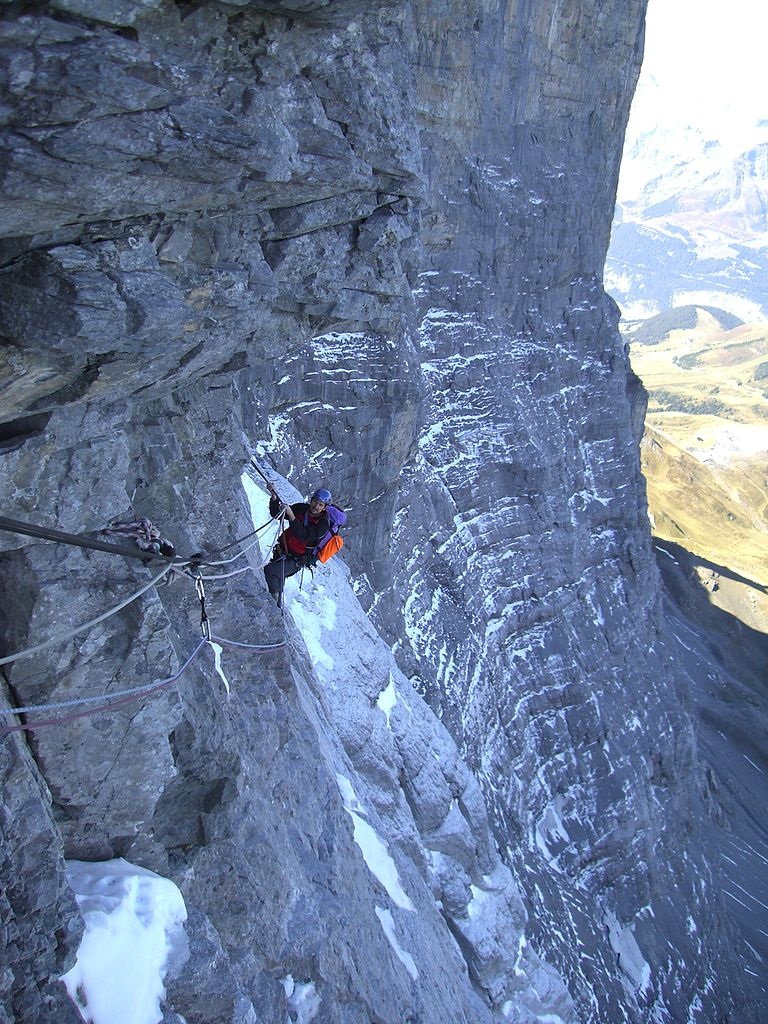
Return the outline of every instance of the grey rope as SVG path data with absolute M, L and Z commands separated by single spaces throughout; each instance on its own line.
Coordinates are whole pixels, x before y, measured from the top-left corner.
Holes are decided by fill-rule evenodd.
M 201 563 L 207 567 L 215 567 L 227 565 L 235 561 L 242 556 L 255 545 L 259 543 L 258 535 L 253 541 L 233 556 L 227 559 L 215 561 L 205 561 Z M 258 534 L 263 530 L 267 528 L 273 524 L 274 520 L 270 519 L 253 533 Z
M 282 511 L 276 521 L 277 525 L 274 540 L 270 543 L 266 557 L 262 560 L 261 567 L 264 568 L 269 562 L 271 560 L 275 545 L 278 543 L 284 527 L 286 517 L 286 513 Z
M 56 645 L 65 643 L 122 610 L 139 597 L 154 586 L 172 570 L 177 573 L 186 575 L 178 564 L 171 563 L 165 566 L 162 571 L 148 583 L 116 606 L 110 609 L 94 619 L 74 627 L 66 633 L 58 635 L 46 641 L 11 655 L 0 658 L 0 667 L 27 658 Z M 228 564 L 245 554 L 251 547 L 258 543 L 258 538 L 232 558 L 214 563 L 205 563 L 212 566 Z M 204 579 L 225 579 L 251 569 L 251 565 L 235 572 L 218 576 L 204 577 Z M 274 520 L 270 521 L 259 528 L 259 532 L 272 524 Z M 282 514 L 278 521 L 278 534 L 283 518 Z
M 211 636 L 205 609 L 205 595 L 202 575 L 198 566 L 197 574 L 193 575 L 188 569 L 191 562 L 185 562 L 186 572 L 179 566 L 178 560 L 165 566 L 161 572 L 145 585 L 118 604 L 95 618 L 44 642 L 11 655 L 0 658 L 0 666 L 22 660 L 50 647 L 66 642 L 116 614 L 160 582 L 171 570 L 182 575 L 188 575 L 195 580 L 202 610 L 203 637 L 193 653 L 174 675 L 164 680 L 156 680 L 148 684 L 106 694 L 94 695 L 57 702 L 4 709 L 0 707 L 0 716 L 22 715 L 32 712 L 55 711 L 100 703 L 106 705 L 95 711 L 110 710 L 110 702 L 123 702 L 141 694 L 159 689 L 178 679 L 199 653 L 203 646 L 213 642 L 232 647 L 255 651 L 268 651 L 282 648 L 286 645 L 285 641 L 272 644 L 249 644 Z M 42 725 L 59 724 L 70 719 L 64 718 L 1 728 L 0 734 L 4 735 L 19 730 L 35 728 Z M 258 542 L 258 537 L 229 560 L 202 563 L 210 566 L 227 565 L 241 557 Z M 253 567 L 249 565 L 229 573 L 206 577 L 207 580 L 226 579 L 246 571 L 253 571 Z M 278 517 L 276 540 L 279 535 L 285 512 Z M 274 521 L 270 521 L 254 532 L 259 533 Z
M 215 568 L 228 565 L 236 561 L 243 556 L 254 546 L 260 542 L 258 537 L 235 555 L 227 559 L 213 562 L 204 562 L 205 566 L 209 568 Z
M 227 579 L 248 571 L 255 571 L 253 566 L 249 565 L 225 574 L 211 575 L 202 577 L 204 581 L 211 581 Z M 266 558 L 261 560 L 260 565 L 263 568 L 271 559 L 272 551 L 281 531 L 281 527 L 284 519 L 284 513 L 277 520 L 277 528 L 274 540 L 270 544 Z M 229 564 L 246 553 L 252 547 L 259 542 L 258 539 L 250 544 L 234 557 L 225 561 L 219 562 L 206 562 L 205 565 L 210 567 L 223 566 Z M 175 572 L 185 574 L 183 570 L 173 566 Z M 264 526 L 271 525 L 276 521 L 272 520 Z
M 30 705 L 0 710 L 0 716 L 27 714 L 32 712 L 55 711 L 92 704 L 109 702 L 127 697 L 131 697 L 155 690 L 177 680 L 189 666 L 206 644 L 215 643 L 227 646 L 257 651 L 266 651 L 279 649 L 286 646 L 286 641 L 269 644 L 255 645 L 230 640 L 213 635 L 210 639 L 203 638 L 187 660 L 174 675 L 163 680 L 156 680 L 148 684 L 113 692 L 38 705 Z
M 188 667 L 208 641 L 202 638 L 193 653 L 174 675 L 163 680 L 156 680 L 148 684 L 114 692 L 72 699 L 65 701 L 5 709 L 0 709 L 0 716 L 15 715 L 41 711 L 58 710 L 101 702 L 107 702 L 124 697 L 138 695 L 171 683 L 178 679 Z
M 48 648 L 65 642 L 84 632 L 120 611 L 154 586 L 174 568 L 173 563 L 165 566 L 163 570 L 148 583 L 119 604 L 95 618 L 72 629 L 65 634 L 61 634 L 53 638 L 17 653 L 0 658 L 0 666 L 26 658 Z
M 271 644 L 256 645 L 233 641 L 216 636 L 212 636 L 210 641 L 223 645 L 239 648 L 263 651 L 278 649 L 285 647 L 287 642 L 283 641 Z
M 248 565 L 238 569 L 234 570 L 228 573 L 213 575 L 202 576 L 201 578 L 206 582 L 212 581 L 225 580 L 249 571 L 255 571 L 254 566 Z

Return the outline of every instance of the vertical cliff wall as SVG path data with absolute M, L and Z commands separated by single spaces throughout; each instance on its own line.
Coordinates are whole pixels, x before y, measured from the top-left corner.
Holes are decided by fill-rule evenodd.
M 81 925 L 64 877 L 64 860 L 123 857 L 175 879 L 187 900 L 190 958 L 169 985 L 168 1021 L 284 1021 L 287 976 L 316 985 L 323 1022 L 718 1020 L 735 1007 L 749 1019 L 706 841 L 706 787 L 658 602 L 636 449 L 643 401 L 629 370 L 602 279 L 622 137 L 641 54 L 643 3 L 397 2 L 172 3 L 167 0 L 61 0 L 2 11 L 1 427 L 0 491 L 7 516 L 92 537 L 116 520 L 149 516 L 183 553 L 212 561 L 266 516 L 266 504 L 240 481 L 253 453 L 301 490 L 326 481 L 350 513 L 345 568 L 333 564 L 283 619 L 265 592 L 255 547 L 244 555 L 251 572 L 207 569 L 206 606 L 219 637 L 286 646 L 260 653 L 225 650 L 223 679 L 206 648 L 173 684 L 105 713 L 6 734 L 2 748 L 6 1021 L 77 1019 L 56 978 L 72 961 Z M 3 653 L 64 639 L 5 665 L 7 706 L 46 705 L 174 677 L 199 644 L 200 598 L 190 577 L 175 573 L 98 625 L 79 629 L 147 584 L 163 567 L 5 533 L 0 538 Z M 361 855 L 353 813 L 384 839 L 408 901 L 382 883 Z
M 695 744 L 684 708 L 685 699 L 663 638 L 636 449 L 643 402 L 616 331 L 618 312 L 601 287 L 623 125 L 642 40 L 641 5 L 507 10 L 507 21 L 426 5 L 419 54 L 419 95 L 429 181 L 423 274 L 417 295 L 420 349 L 429 395 L 425 425 L 406 471 L 406 499 L 397 518 L 396 540 L 405 552 L 395 584 L 405 618 L 402 659 L 454 735 L 484 788 L 530 899 L 537 938 L 577 991 L 582 1012 L 604 1020 L 630 1019 L 664 1005 L 680 1020 L 689 1013 L 689 995 L 679 999 L 676 961 L 703 967 L 701 934 L 718 910 L 717 886 L 679 852 L 705 846 L 699 828 L 703 782 L 695 765 Z M 703 997 L 703 1019 L 717 1019 L 719 994 Z M 602 975 L 614 957 L 621 970 L 596 986 L 593 966 Z M 436 50 L 428 42 L 437 36 L 452 42 Z

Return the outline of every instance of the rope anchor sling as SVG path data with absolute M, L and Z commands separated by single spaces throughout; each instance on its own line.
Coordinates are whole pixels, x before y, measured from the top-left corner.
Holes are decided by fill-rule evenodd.
M 195 582 L 197 595 L 200 603 L 201 611 L 201 620 L 200 625 L 202 638 L 207 641 L 211 641 L 211 633 L 210 622 L 206 610 L 206 599 L 203 578 L 200 572 L 195 575 Z

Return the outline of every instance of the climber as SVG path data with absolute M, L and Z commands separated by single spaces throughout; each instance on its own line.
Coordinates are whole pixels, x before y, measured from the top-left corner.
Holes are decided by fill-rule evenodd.
M 295 575 L 303 568 L 315 566 L 318 546 L 333 528 L 327 509 L 332 500 L 331 492 L 321 487 L 313 493 L 308 504 L 304 502 L 289 504 L 282 502 L 272 484 L 268 484 L 270 495 L 269 511 L 273 518 L 283 513 L 288 521 L 288 526 L 277 541 L 271 561 L 265 566 L 265 576 L 269 592 L 281 608 L 285 578 Z

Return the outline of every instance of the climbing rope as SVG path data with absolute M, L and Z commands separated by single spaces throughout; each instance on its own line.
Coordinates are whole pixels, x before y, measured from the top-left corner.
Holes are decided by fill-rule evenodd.
M 215 643 L 227 646 L 255 651 L 267 651 L 279 649 L 286 646 L 287 641 L 281 641 L 271 644 L 248 644 L 236 641 L 225 639 L 215 635 L 210 638 Z
M 203 578 L 198 567 L 197 575 L 182 571 L 193 563 L 189 560 L 169 559 L 164 556 L 158 556 L 169 562 L 157 576 L 121 602 L 95 618 L 79 625 L 66 632 L 34 646 L 16 653 L 0 658 L 0 666 L 30 657 L 48 648 L 65 643 L 122 610 L 157 584 L 171 571 L 185 575 L 191 575 L 193 579 L 200 580 L 199 586 L 203 586 L 203 579 L 225 579 L 253 568 L 249 565 L 244 568 L 228 574 Z M 195 566 L 206 565 L 215 566 L 229 564 L 245 554 L 259 540 L 255 540 L 235 556 L 222 562 L 195 562 Z M 117 548 L 113 545 L 98 545 L 99 550 L 105 549 L 122 554 L 129 553 L 134 558 L 135 552 Z M 275 520 L 270 520 L 254 532 L 258 533 L 272 524 Z M 58 532 L 42 530 L 34 536 Z M 4 529 L 2 522 L 4 517 L 0 517 L 0 529 Z M 43 539 L 57 539 L 47 536 Z M 147 553 L 141 557 L 147 558 Z
M 77 712 L 72 715 L 0 728 L 0 736 L 19 731 L 30 731 L 39 727 L 61 724 L 86 716 L 106 711 L 146 694 L 153 693 L 178 680 L 206 644 L 218 644 L 250 651 L 270 651 L 285 647 L 286 641 L 270 644 L 249 644 L 213 636 L 206 608 L 205 580 L 227 579 L 254 568 L 250 565 L 227 573 L 203 577 L 200 566 L 213 568 L 228 565 L 245 556 L 249 550 L 259 542 L 259 534 L 276 521 L 271 519 L 243 537 L 216 551 L 187 558 L 148 550 L 128 548 L 30 524 L 0 516 L 0 530 L 16 533 L 59 543 L 141 559 L 145 565 L 151 560 L 160 559 L 168 564 L 146 584 L 118 604 L 96 617 L 48 640 L 16 653 L 0 658 L 0 666 L 16 662 L 59 644 L 65 643 L 116 614 L 159 583 L 171 571 L 188 576 L 194 580 L 201 611 L 201 638 L 194 652 L 174 675 L 166 679 L 108 694 L 93 695 L 59 702 L 4 709 L 0 709 L 0 716 L 19 715 L 33 712 L 56 711 L 100 703 L 100 707 Z M 256 538 L 231 558 L 213 561 L 211 556 L 222 553 L 252 537 Z M 280 534 L 285 516 L 284 510 L 277 519 L 276 541 Z M 173 550 L 169 542 L 163 542 L 168 552 Z M 152 525 L 146 520 L 147 536 Z M 194 564 L 195 572 L 189 570 Z M 128 524 L 132 529 L 137 524 Z
M 5 709 L 0 709 L 0 715 L 5 716 L 63 709 L 102 702 L 107 702 L 128 697 L 134 698 L 142 694 L 165 686 L 177 680 L 193 661 L 205 645 L 206 641 L 201 639 L 192 654 L 174 675 L 166 679 L 135 687 L 110 693 L 74 698 L 64 701 Z
M 229 558 L 221 560 L 213 560 L 212 555 L 218 554 L 237 544 L 241 543 L 245 540 L 260 533 L 272 525 L 276 521 L 270 518 L 268 521 L 255 530 L 222 549 L 202 555 L 196 556 L 192 559 L 188 560 L 188 564 L 193 562 L 197 565 L 204 566 L 210 568 L 215 568 L 228 565 L 245 556 L 249 550 L 259 543 L 259 538 L 257 537 L 233 556 Z
M 82 633 L 90 629 L 123 609 L 154 586 L 171 571 L 173 565 L 167 565 L 162 571 L 149 582 L 117 605 L 93 619 L 74 627 L 66 633 L 57 636 L 20 652 L 0 658 L 0 666 L 26 658 L 55 645 L 65 643 Z
M 207 558 L 202 564 L 209 568 L 216 568 L 229 565 L 241 558 L 253 547 L 259 543 L 258 537 L 243 548 L 233 556 L 227 559 L 213 561 Z M 261 527 L 259 531 L 271 525 L 271 520 Z
M 223 553 L 236 545 L 241 543 L 249 538 L 257 535 L 272 524 L 274 520 L 270 518 L 267 522 L 240 538 L 221 548 L 209 553 L 204 564 L 211 566 L 223 565 L 235 560 L 257 543 L 258 539 L 254 541 L 231 558 L 221 561 L 210 561 L 211 555 L 218 555 Z
M 255 571 L 253 566 L 249 565 L 232 571 L 228 573 L 202 576 L 201 578 L 206 582 L 213 581 L 217 581 L 229 579 L 247 572 L 251 572 Z
M 0 726 L 0 736 L 20 731 L 31 731 L 37 728 L 63 724 L 84 717 L 110 711 L 141 696 L 156 692 L 177 681 L 191 664 L 206 645 L 216 644 L 253 651 L 266 652 L 280 649 L 286 646 L 286 640 L 271 644 L 248 644 L 219 637 L 213 636 L 208 639 L 202 638 L 193 652 L 175 674 L 165 679 L 107 694 L 92 695 L 63 701 L 5 709 L 0 709 L 0 716 L 5 716 L 65 710 L 71 708 L 95 704 L 101 705 L 69 715 L 9 726 Z

